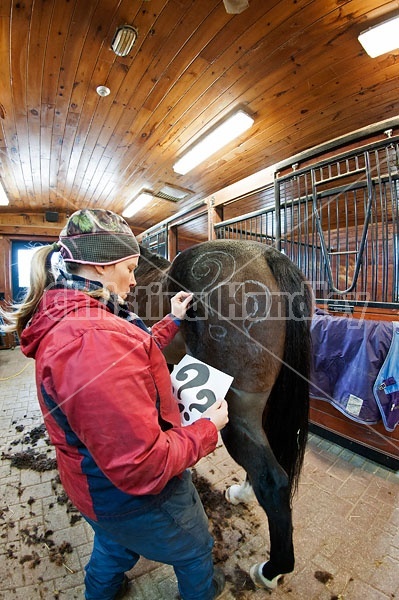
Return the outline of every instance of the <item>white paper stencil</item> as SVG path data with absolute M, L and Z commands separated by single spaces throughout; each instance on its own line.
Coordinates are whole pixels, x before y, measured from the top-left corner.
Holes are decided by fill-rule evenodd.
M 208 408 L 219 398 L 224 398 L 233 380 L 232 377 L 186 354 L 176 367 L 175 366 L 171 376 L 173 393 L 178 403 L 181 414 L 181 420 L 183 425 L 187 425 L 192 423 L 201 417 L 203 412 Z

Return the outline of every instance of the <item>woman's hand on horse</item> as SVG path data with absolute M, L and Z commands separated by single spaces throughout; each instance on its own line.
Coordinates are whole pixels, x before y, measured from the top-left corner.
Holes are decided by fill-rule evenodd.
M 219 432 L 227 423 L 229 419 L 228 416 L 228 405 L 225 399 L 219 399 L 202 414 L 202 418 L 206 418 L 212 421 L 216 427 Z
M 194 294 L 183 291 L 181 291 L 171 298 L 171 311 L 174 316 L 179 319 L 184 319 L 186 312 L 193 297 Z

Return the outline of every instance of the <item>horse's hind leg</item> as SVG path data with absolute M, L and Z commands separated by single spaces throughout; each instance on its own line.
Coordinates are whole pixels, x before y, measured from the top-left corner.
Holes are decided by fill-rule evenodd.
M 266 513 L 269 525 L 270 543 L 270 558 L 264 567 L 262 573 L 266 581 L 270 583 L 270 589 L 274 588 L 280 575 L 292 571 L 294 567 L 294 554 L 292 536 L 292 515 L 290 499 L 290 489 L 288 477 L 274 456 L 262 427 L 262 415 L 265 402 L 265 394 L 255 393 L 248 393 L 236 390 L 235 392 L 230 391 L 229 404 L 229 422 L 222 432 L 222 437 L 228 451 L 235 461 L 245 469 L 257 499 Z

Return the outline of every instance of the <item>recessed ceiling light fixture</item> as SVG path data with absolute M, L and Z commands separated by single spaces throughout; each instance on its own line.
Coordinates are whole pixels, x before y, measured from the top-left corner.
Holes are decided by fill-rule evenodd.
M 153 198 L 153 193 L 145 191 L 141 193 L 123 210 L 122 215 L 123 217 L 128 218 L 132 217 L 136 213 L 140 211 L 143 207 L 150 203 Z
M 372 27 L 360 33 L 358 40 L 369 56 L 373 58 L 399 48 L 399 15 Z
M 239 110 L 225 120 L 204 137 L 176 162 L 172 169 L 177 173 L 184 175 L 244 132 L 253 125 L 254 119 L 243 111 Z
M 5 206 L 9 205 L 9 200 L 1 183 L 0 181 L 0 206 Z
M 108 87 L 101 85 L 96 88 L 96 91 L 101 97 L 105 97 L 109 95 L 110 94 L 110 90 Z
M 127 56 L 131 50 L 138 36 L 138 32 L 136 28 L 132 26 L 128 25 L 123 25 L 117 29 L 111 44 L 111 47 L 115 54 L 119 56 Z

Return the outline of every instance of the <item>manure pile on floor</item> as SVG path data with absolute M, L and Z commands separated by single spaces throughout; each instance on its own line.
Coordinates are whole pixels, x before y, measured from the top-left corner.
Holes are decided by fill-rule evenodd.
M 2 452 L 1 457 L 2 460 L 10 460 L 12 466 L 21 469 L 30 469 L 38 472 L 42 472 L 57 469 L 56 459 L 53 458 L 54 450 L 49 447 L 46 449 L 42 446 L 38 450 L 37 447 L 39 440 L 43 440 L 46 445 L 50 447 L 50 443 L 44 423 L 26 432 L 24 425 L 17 425 L 15 428 L 17 433 L 24 433 L 21 437 L 17 438 L 11 442 L 7 452 Z M 27 448 L 19 451 L 11 452 L 12 448 L 18 445 L 27 446 Z
M 217 489 L 204 477 L 199 475 L 194 468 L 192 471 L 193 481 L 197 489 L 209 519 L 211 532 L 215 540 L 214 551 L 214 563 L 223 570 L 230 585 L 229 590 L 237 600 L 244 600 L 252 596 L 245 592 L 252 592 L 256 589 L 248 574 L 240 565 L 240 560 L 245 553 L 250 556 L 253 552 L 251 548 L 251 539 L 255 537 L 260 526 L 258 517 L 251 508 L 251 504 L 240 504 L 234 507 L 225 500 L 224 493 Z M 265 538 L 265 547 L 268 542 Z

